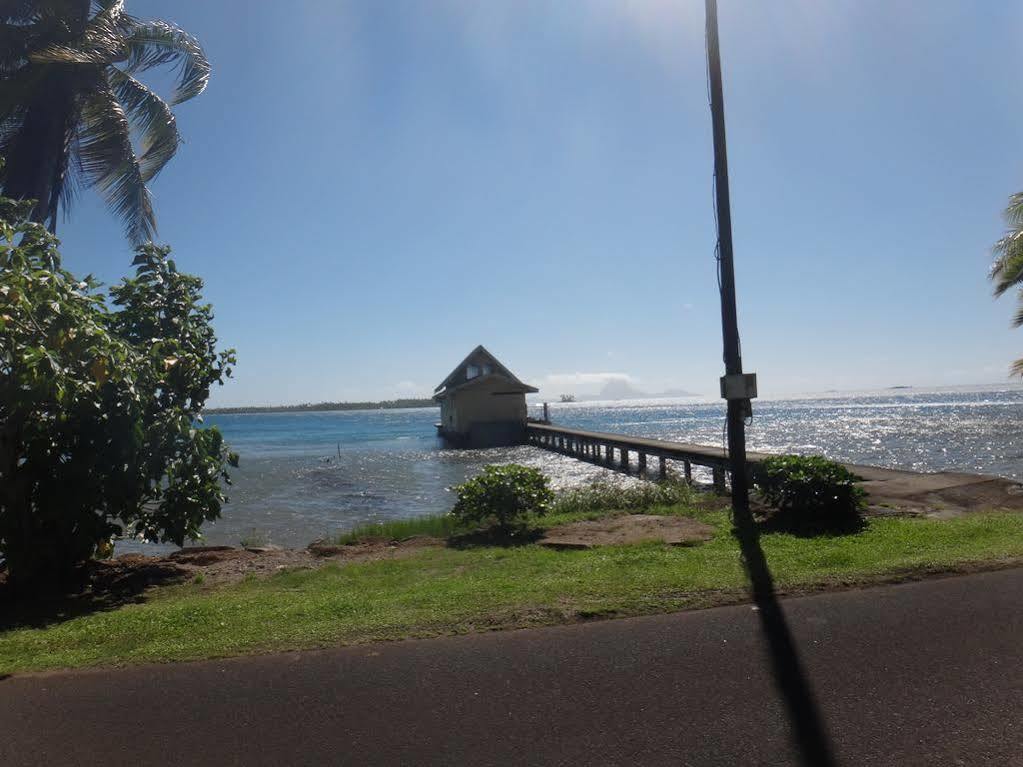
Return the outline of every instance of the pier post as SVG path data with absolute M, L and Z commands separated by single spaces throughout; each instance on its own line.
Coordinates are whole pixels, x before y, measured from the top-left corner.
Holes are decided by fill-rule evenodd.
M 692 484 L 692 469 L 691 462 L 687 460 L 684 463 L 684 477 L 687 484 Z
M 643 452 L 638 452 L 638 473 L 641 475 L 645 475 L 647 470 L 647 455 Z
M 628 474 L 630 467 L 629 458 L 630 452 L 626 447 L 620 448 L 621 456 L 621 468 Z
M 666 479 L 667 475 L 666 464 L 666 459 L 662 455 L 659 459 L 659 478 L 662 480 Z
M 719 467 L 714 467 L 712 470 L 713 484 L 715 491 L 722 493 L 726 492 L 725 479 L 725 472 L 723 468 Z
M 614 461 L 614 447 L 609 443 L 605 443 L 605 456 L 607 465 L 609 466 L 613 465 Z

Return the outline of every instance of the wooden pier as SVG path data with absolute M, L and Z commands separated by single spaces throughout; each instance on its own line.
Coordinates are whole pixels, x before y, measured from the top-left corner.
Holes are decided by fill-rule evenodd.
M 853 464 L 843 464 L 859 477 L 872 505 L 889 512 L 949 516 L 980 509 L 1003 509 L 1023 511 L 1023 484 L 1006 478 L 957 472 L 925 473 Z M 682 463 L 686 481 L 692 482 L 692 465 L 710 468 L 715 489 L 724 493 L 729 466 L 727 450 L 722 448 L 561 427 L 539 422 L 528 422 L 526 428 L 527 444 L 561 453 L 611 469 L 640 475 L 652 476 L 651 460 L 657 460 L 656 476 L 663 478 L 667 475 L 666 461 L 671 460 Z M 771 455 L 767 453 L 753 451 L 746 453 L 751 469 Z
M 587 431 L 531 422 L 526 427 L 527 443 L 537 447 L 563 453 L 616 470 L 643 475 L 651 473 L 650 459 L 657 459 L 657 476 L 664 478 L 667 473 L 666 461 L 671 460 L 682 463 L 685 479 L 692 482 L 692 465 L 709 468 L 712 473 L 714 487 L 719 490 L 725 490 L 725 479 L 729 464 L 727 450 L 699 445 L 673 442 L 619 434 Z M 751 452 L 748 459 L 753 463 L 767 456 Z M 636 459 L 633 464 L 633 453 Z

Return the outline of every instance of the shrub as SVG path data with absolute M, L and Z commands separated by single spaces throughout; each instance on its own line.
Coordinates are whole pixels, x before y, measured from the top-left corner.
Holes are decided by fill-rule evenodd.
M 515 464 L 505 465 L 487 465 L 481 474 L 456 487 L 458 499 L 450 514 L 462 525 L 482 527 L 504 534 L 513 534 L 527 528 L 530 517 L 541 516 L 549 512 L 554 496 L 546 476 L 536 469 Z
M 774 456 L 763 461 L 755 471 L 755 485 L 764 501 L 774 507 L 783 520 L 796 526 L 842 524 L 857 519 L 864 508 L 866 493 L 857 483 L 858 478 L 842 465 L 819 456 Z
M 694 492 L 690 485 L 682 481 L 668 479 L 659 481 L 646 481 L 630 485 L 602 480 L 597 480 L 581 487 L 568 490 L 558 495 L 553 507 L 555 514 L 580 513 L 617 510 L 641 509 L 659 506 L 673 506 L 692 503 Z
M 29 205 L 0 198 L 0 553 L 13 583 L 65 576 L 78 563 L 107 548 L 111 538 L 127 533 L 180 545 L 188 538 L 197 538 L 202 522 L 219 517 L 227 464 L 236 462 L 217 429 L 196 426 L 211 386 L 230 375 L 234 351 L 216 352 L 211 307 L 200 303 L 201 280 L 178 272 L 166 249 L 149 244 L 137 249 L 137 275 L 110 290 L 109 302 L 90 277 L 81 281 L 62 268 L 55 238 L 40 225 L 27 221 Z

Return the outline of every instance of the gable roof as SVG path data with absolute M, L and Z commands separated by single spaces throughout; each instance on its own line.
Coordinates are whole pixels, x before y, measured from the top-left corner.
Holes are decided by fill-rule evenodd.
M 475 383 L 483 379 L 490 380 L 494 378 L 501 378 L 507 380 L 512 386 L 513 390 L 517 390 L 521 387 L 523 392 L 535 392 L 539 390 L 522 382 L 482 345 L 477 345 L 435 389 L 435 396 L 444 391 L 460 387 L 471 382 Z M 480 374 L 470 379 L 466 379 L 466 369 L 471 363 L 481 367 L 485 364 L 490 364 L 492 371 L 489 375 Z

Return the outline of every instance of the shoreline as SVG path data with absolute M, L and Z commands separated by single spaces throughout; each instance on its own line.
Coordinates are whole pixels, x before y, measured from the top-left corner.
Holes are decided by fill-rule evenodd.
M 405 399 L 380 401 L 374 402 L 336 402 L 306 403 L 294 405 L 269 405 L 207 408 L 203 411 L 203 415 L 222 415 L 321 412 L 356 411 L 388 410 L 397 409 L 421 409 L 439 406 L 429 398 L 411 398 Z

